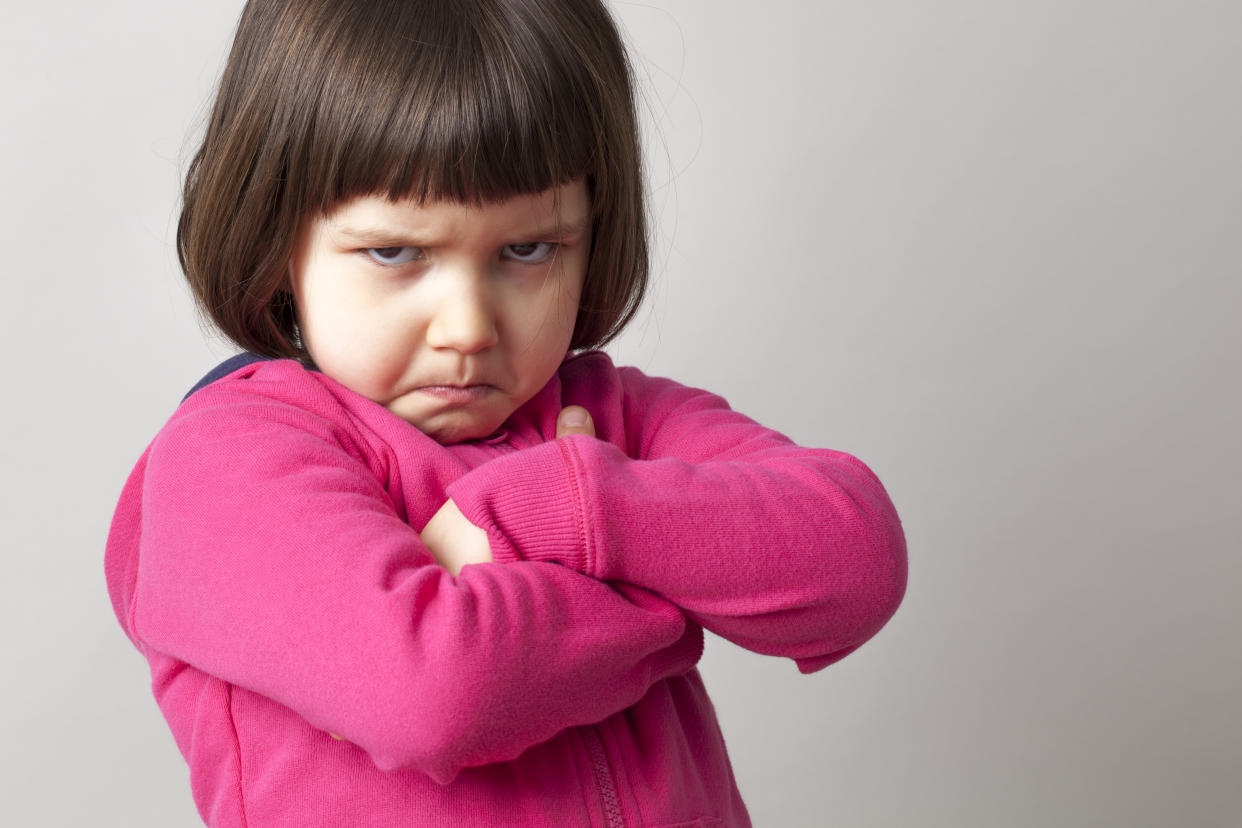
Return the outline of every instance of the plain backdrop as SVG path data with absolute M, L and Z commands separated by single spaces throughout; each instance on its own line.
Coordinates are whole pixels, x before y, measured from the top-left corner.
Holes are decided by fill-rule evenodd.
M 737 408 L 804 443 L 847 450 L 867 461 L 886 483 L 905 522 L 911 564 L 908 597 L 892 623 L 858 653 L 813 677 L 711 637 L 701 669 L 715 700 L 741 788 L 757 826 L 1089 826 L 1237 828 L 1242 825 L 1242 544 L 1238 539 L 1242 238 L 1242 5 L 1234 0 L 970 0 L 854 2 L 658 0 L 615 3 L 642 78 L 656 234 L 655 283 L 648 305 L 613 352 L 618 360 L 723 394 Z M 1 339 L 5 359 L 0 456 L 3 539 L 0 782 L 5 826 L 196 826 L 186 769 L 149 693 L 147 668 L 114 621 L 102 577 L 103 540 L 124 477 L 186 388 L 232 349 L 203 333 L 176 265 L 173 241 L 180 176 L 242 3 L 238 2 L 7 3 L 0 33 Z

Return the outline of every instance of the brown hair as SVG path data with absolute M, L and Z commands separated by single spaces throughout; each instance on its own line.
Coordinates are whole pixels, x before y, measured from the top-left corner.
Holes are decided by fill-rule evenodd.
M 542 191 L 583 176 L 589 185 L 594 225 L 589 263 L 571 348 L 599 346 L 614 337 L 633 316 L 646 289 L 648 258 L 640 150 L 630 67 L 616 27 L 600 0 L 250 0 L 243 12 L 203 142 L 192 159 L 185 182 L 177 239 L 179 260 L 201 308 L 224 333 L 245 349 L 264 356 L 303 357 L 286 274 L 301 222 L 358 195 L 481 203 Z

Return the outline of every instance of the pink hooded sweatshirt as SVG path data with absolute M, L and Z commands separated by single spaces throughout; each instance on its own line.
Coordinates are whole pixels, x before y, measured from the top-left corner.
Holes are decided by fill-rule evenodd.
M 190 395 L 151 444 L 126 483 L 107 542 L 106 573 L 114 608 L 125 631 L 150 664 L 154 694 L 187 761 L 198 811 L 210 826 L 749 826 L 710 701 L 696 670 L 705 628 L 755 652 L 792 658 L 805 673 L 839 660 L 876 633 L 898 607 L 906 582 L 905 546 L 899 520 L 880 482 L 861 462 L 841 452 L 803 448 L 729 409 L 719 397 L 614 365 L 603 353 L 571 355 L 546 387 L 486 440 L 441 446 L 381 406 L 290 360 L 253 363 Z M 468 566 L 455 578 L 432 560 L 417 532 L 449 497 L 490 536 L 495 563 Z M 555 439 L 557 414 L 570 403 L 589 409 L 599 436 Z

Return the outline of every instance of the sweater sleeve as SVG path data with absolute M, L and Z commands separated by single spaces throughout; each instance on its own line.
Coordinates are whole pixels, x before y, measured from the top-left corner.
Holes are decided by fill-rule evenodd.
M 847 655 L 878 631 L 896 611 L 906 584 L 906 544 L 897 514 L 877 477 L 858 459 L 838 451 L 805 448 L 731 410 L 721 397 L 621 368 L 620 384 L 625 432 L 608 440 L 575 435 L 504 457 L 480 467 L 448 489 L 467 517 L 490 532 L 496 560 L 552 561 L 602 580 L 630 583 L 655 592 L 684 609 L 692 619 L 725 638 L 759 653 L 791 657 L 803 672 L 815 671 Z
M 357 744 L 384 770 L 412 767 L 445 784 L 465 767 L 507 760 L 569 726 L 595 722 L 638 701 L 654 682 L 690 669 L 701 654 L 702 631 L 669 601 L 635 585 L 610 585 L 550 562 L 532 561 L 510 566 L 473 566 L 456 578 L 434 563 L 415 531 L 401 518 L 363 453 L 339 425 L 293 405 L 218 397 L 169 423 L 149 451 L 142 491 L 139 550 L 128 625 L 138 643 L 284 704 L 315 726 Z

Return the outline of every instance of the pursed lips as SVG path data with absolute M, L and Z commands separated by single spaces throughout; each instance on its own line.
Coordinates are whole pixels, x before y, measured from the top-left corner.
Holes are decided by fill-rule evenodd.
M 491 384 L 473 383 L 471 384 L 431 384 L 419 386 L 414 390 L 449 402 L 466 403 L 479 400 L 495 389 Z

